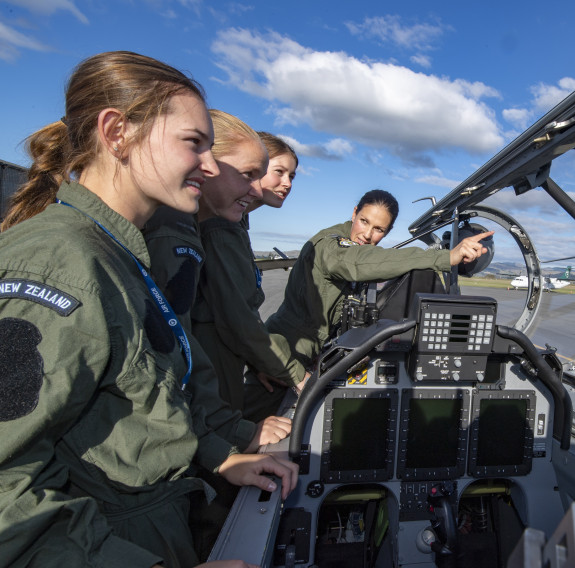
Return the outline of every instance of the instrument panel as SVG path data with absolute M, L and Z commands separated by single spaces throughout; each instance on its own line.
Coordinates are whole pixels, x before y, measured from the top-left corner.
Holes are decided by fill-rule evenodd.
M 252 561 L 274 568 L 293 566 L 332 566 L 334 562 L 379 568 L 413 565 L 422 568 L 441 565 L 461 539 L 486 539 L 483 533 L 461 535 L 461 531 L 475 532 L 485 523 L 485 532 L 510 531 L 502 526 L 555 527 L 563 513 L 560 497 L 549 480 L 556 476 L 550 459 L 557 442 L 554 432 L 557 401 L 551 389 L 520 366 L 512 341 L 500 341 L 495 324 L 497 303 L 489 298 L 448 298 L 442 295 L 416 294 L 410 322 L 398 324 L 390 321 L 361 330 L 349 330 L 326 356 L 323 373 L 307 386 L 299 401 L 287 397 L 284 413 L 295 417 L 291 438 L 266 450 L 294 458 L 294 446 L 300 467 L 300 483 L 284 504 L 279 526 L 270 534 L 264 555 Z M 491 527 L 488 520 L 495 514 L 501 526 Z M 241 515 L 249 517 L 250 507 L 243 502 Z M 462 565 L 473 567 L 473 553 Z M 429 342 L 431 334 L 448 340 Z M 385 334 L 386 325 L 398 335 Z M 513 510 L 513 520 L 503 516 Z

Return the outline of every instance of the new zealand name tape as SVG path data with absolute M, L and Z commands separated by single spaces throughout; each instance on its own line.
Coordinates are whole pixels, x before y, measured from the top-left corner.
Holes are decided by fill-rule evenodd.
M 193 258 L 199 263 L 203 263 L 203 258 L 196 250 L 191 247 L 185 246 L 178 246 L 174 248 L 174 252 L 176 256 L 180 257 L 185 256 Z
M 54 310 L 63 316 L 69 316 L 81 303 L 72 296 L 45 284 L 33 281 L 20 279 L 7 279 L 5 280 L 0 280 L 0 299 L 5 298 L 17 298 L 30 300 Z

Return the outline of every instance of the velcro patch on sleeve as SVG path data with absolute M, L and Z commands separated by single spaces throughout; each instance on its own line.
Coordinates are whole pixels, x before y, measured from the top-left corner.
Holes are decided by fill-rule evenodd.
M 69 316 L 81 303 L 76 298 L 55 288 L 42 283 L 29 280 L 19 279 L 0 279 L 0 299 L 7 298 L 17 298 L 30 300 L 54 310 L 62 316 Z
M 164 291 L 165 296 L 177 315 L 182 315 L 190 310 L 196 295 L 197 283 L 198 265 L 193 258 L 187 258 L 182 261 L 177 273 L 168 282 Z
M 359 243 L 357 243 L 348 238 L 340 236 L 337 237 L 339 247 L 344 247 L 359 246 Z
M 35 325 L 28 321 L 17 318 L 5 318 L 0 320 L 0 423 L 21 418 L 31 413 L 37 406 L 43 381 L 43 360 L 38 348 L 42 338 L 41 333 Z

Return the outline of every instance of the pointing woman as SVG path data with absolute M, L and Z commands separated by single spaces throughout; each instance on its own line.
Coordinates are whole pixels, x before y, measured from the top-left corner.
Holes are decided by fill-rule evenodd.
M 359 281 L 389 280 L 415 269 L 430 269 L 445 271 L 462 262 L 471 262 L 488 251 L 480 241 L 494 233 L 484 233 L 465 239 L 452 250 L 426 250 L 416 247 L 397 249 L 386 249 L 376 246 L 392 229 L 399 211 L 398 203 L 392 195 L 382 190 L 373 190 L 366 193 L 353 210 L 351 220 L 322 230 L 305 244 L 291 272 L 286 288 L 284 300 L 277 312 L 268 318 L 266 325 L 270 332 L 285 337 L 291 351 L 283 356 L 295 356 L 304 367 L 309 367 L 340 320 L 343 299 L 351 290 L 351 283 Z M 302 381 L 303 375 L 292 377 L 294 382 Z M 267 412 L 274 411 L 273 405 Z

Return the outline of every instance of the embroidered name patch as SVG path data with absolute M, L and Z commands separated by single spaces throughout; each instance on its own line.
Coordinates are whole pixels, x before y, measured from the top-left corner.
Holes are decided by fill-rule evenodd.
M 33 301 L 54 310 L 63 316 L 69 316 L 81 303 L 72 296 L 45 284 L 33 281 L 18 279 L 8 279 L 6 280 L 0 280 L 0 298 L 19 298 Z
M 344 247 L 359 246 L 359 244 L 355 242 L 348 238 L 343 237 L 339 236 L 341 237 L 337 237 L 339 247 Z
M 203 263 L 203 258 L 196 250 L 191 247 L 187 246 L 178 246 L 174 248 L 174 252 L 177 257 L 190 257 L 195 259 L 199 263 Z

